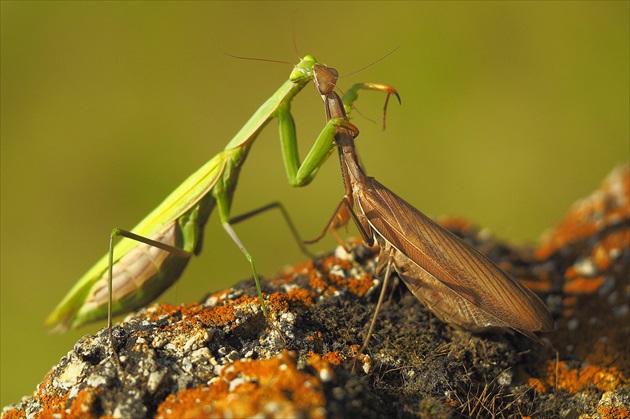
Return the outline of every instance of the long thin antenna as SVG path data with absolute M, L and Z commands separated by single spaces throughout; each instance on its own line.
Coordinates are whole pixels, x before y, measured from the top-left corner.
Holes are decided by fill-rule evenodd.
M 382 57 L 371 63 L 357 70 L 339 77 L 340 78 L 344 78 L 353 75 L 362 71 L 376 64 L 385 59 L 394 53 L 401 46 L 398 46 Z
M 222 53 L 232 58 L 244 60 L 260 61 L 264 62 L 281 63 L 279 64 L 293 65 L 289 62 L 278 60 L 251 57 L 239 56 L 234 55 L 221 50 Z
M 295 15 L 295 11 L 292 17 L 292 39 L 294 51 L 299 59 L 303 58 L 302 57 L 299 52 L 298 45 L 297 47 L 297 42 L 295 26 Z

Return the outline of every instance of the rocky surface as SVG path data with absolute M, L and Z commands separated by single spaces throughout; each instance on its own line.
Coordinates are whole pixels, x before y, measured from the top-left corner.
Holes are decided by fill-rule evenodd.
M 170 418 L 231 417 L 511 417 L 630 418 L 630 308 L 630 174 L 627 166 L 614 171 L 594 194 L 574 205 L 565 219 L 533 248 L 510 247 L 460 219 L 444 219 L 442 224 L 465 239 L 535 291 L 546 302 L 556 321 L 556 330 L 542 337 L 548 343 L 544 347 L 514 332 L 478 335 L 456 330 L 437 320 L 400 284 L 391 289 L 366 353 L 356 357 L 375 307 L 379 281 L 373 277 L 376 251 L 360 245 L 347 254 L 341 247 L 331 254 L 288 270 L 262 282 L 271 314 L 269 322 L 263 317 L 252 280 L 185 306 L 155 305 L 133 314 L 114 329 L 123 370 L 119 371 L 110 354 L 106 330 L 82 338 L 41 383 L 35 393 L 3 409 L 3 418 L 36 418 L 147 417 Z

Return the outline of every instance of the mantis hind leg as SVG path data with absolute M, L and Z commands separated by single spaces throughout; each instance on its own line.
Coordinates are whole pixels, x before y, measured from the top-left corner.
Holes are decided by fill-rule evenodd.
M 367 347 L 374 330 L 379 313 L 383 304 L 392 272 L 393 264 L 393 250 L 390 250 L 387 254 L 381 269 L 385 268 L 385 273 L 383 279 L 382 289 L 370 324 L 368 332 L 364 340 L 364 342 L 357 355 L 359 357 Z M 380 263 L 380 259 L 386 255 L 382 251 L 379 257 L 379 265 Z

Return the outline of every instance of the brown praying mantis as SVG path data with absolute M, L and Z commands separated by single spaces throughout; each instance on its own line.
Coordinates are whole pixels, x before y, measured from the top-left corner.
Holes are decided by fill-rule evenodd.
M 337 76 L 335 72 L 323 68 L 317 71 L 315 82 L 324 101 L 329 128 L 331 121 L 335 128 L 334 139 L 338 149 L 345 191 L 345 196 L 336 209 L 329 225 L 332 230 L 352 220 L 357 226 L 365 243 L 371 246 L 376 243 L 381 248 L 375 274 L 384 278 L 381 294 L 371 324 L 360 353 L 364 351 L 372 334 L 391 274 L 394 269 L 414 295 L 440 319 L 455 326 L 474 331 L 490 328 L 511 328 L 542 344 L 542 340 L 534 332 L 550 332 L 553 328 L 553 319 L 545 304 L 531 291 L 498 267 L 485 256 L 439 225 L 373 178 L 366 175 L 358 161 L 354 140 L 359 130 L 348 121 L 343 101 L 333 90 Z

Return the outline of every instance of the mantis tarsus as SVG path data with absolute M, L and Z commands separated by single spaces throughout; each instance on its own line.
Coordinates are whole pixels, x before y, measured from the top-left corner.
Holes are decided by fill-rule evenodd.
M 303 186 L 309 183 L 334 147 L 333 133 L 328 124 L 322 131 L 304 160 L 300 163 L 297 147 L 295 126 L 290 110 L 291 101 L 316 75 L 317 69 L 324 69 L 312 55 L 306 55 L 294 68 L 289 78 L 254 114 L 220 153 L 215 156 L 189 177 L 154 210 L 131 231 L 114 229 L 110 236 L 110 250 L 75 285 L 47 319 L 46 324 L 60 331 L 107 317 L 111 337 L 111 317 L 144 306 L 155 299 L 178 279 L 191 257 L 200 252 L 204 226 L 215 206 L 223 227 L 249 261 L 256 284 L 263 313 L 268 315 L 253 258 L 235 233 L 230 222 L 230 208 L 239 172 L 256 137 L 271 119 L 278 118 L 282 153 L 289 183 L 294 186 Z M 354 100 L 358 89 L 372 89 L 372 84 L 357 84 L 350 89 L 349 103 Z M 120 236 L 124 238 L 114 246 L 114 239 Z
M 334 138 L 338 149 L 345 190 L 344 198 L 337 208 L 330 224 L 334 228 L 349 221 L 350 216 L 359 229 L 364 240 L 368 245 L 379 244 L 380 252 L 376 275 L 384 275 L 383 288 L 372 322 L 360 353 L 365 349 L 373 330 L 389 277 L 394 269 L 416 297 L 443 321 L 465 329 L 478 330 L 496 327 L 513 329 L 538 342 L 543 343 L 534 332 L 547 332 L 553 329 L 553 320 L 546 306 L 535 294 L 499 268 L 485 256 L 433 221 L 373 178 L 367 176 L 359 164 L 354 142 L 359 130 L 348 122 L 342 101 L 334 91 L 325 87 L 334 83 L 323 81 L 318 84 L 325 103 L 327 118 L 335 127 Z M 335 79 L 336 75 L 323 70 L 318 73 L 319 78 Z

